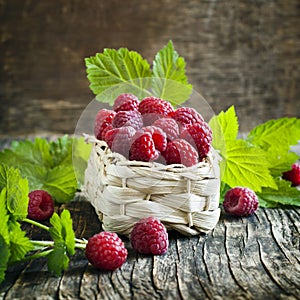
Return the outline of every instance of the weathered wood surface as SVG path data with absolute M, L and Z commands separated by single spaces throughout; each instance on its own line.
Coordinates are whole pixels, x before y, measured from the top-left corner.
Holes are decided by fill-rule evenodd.
M 83 59 L 107 48 L 127 47 L 139 52 L 151 62 L 156 52 L 171 39 L 179 53 L 186 58 L 188 77 L 197 90 L 202 93 L 216 113 L 235 103 L 242 131 L 248 131 L 258 124 L 271 118 L 286 116 L 300 117 L 300 39 L 300 9 L 299 0 L 263 0 L 253 1 L 233 0 L 227 1 L 205 0 L 180 0 L 132 1 L 114 0 L 108 1 L 70 0 L 50 1 L 28 0 L 0 0 L 0 135 L 22 135 L 45 132 L 73 133 L 77 121 L 82 111 L 93 98 L 88 86 Z
M 128 239 L 123 238 L 129 251 L 128 260 L 119 270 L 112 272 L 98 271 L 88 264 L 83 252 L 77 251 L 76 255 L 72 258 L 68 270 L 60 277 L 53 277 L 47 271 L 46 265 L 43 259 L 16 266 L 8 271 L 6 281 L 0 285 L 0 299 L 161 299 L 283 299 L 300 299 L 300 225 L 299 221 L 300 209 L 259 209 L 255 215 L 248 218 L 233 218 L 222 214 L 220 221 L 215 229 L 207 235 L 188 238 L 178 234 L 170 233 L 170 248 L 165 256 L 151 256 L 137 255 L 131 248 Z M 74 202 L 67 205 L 71 212 L 77 237 L 87 238 L 100 230 L 100 225 L 93 208 L 86 202 Z M 30 235 L 40 238 L 37 232 L 30 231 Z

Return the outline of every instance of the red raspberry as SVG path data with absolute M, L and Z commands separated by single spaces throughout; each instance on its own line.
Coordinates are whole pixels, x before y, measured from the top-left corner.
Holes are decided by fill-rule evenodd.
M 147 126 L 142 129 L 145 132 L 149 132 L 151 135 L 155 145 L 155 147 L 158 151 L 162 152 L 166 150 L 167 144 L 167 138 L 166 134 L 161 128 L 154 126 Z
M 126 126 L 119 128 L 115 128 L 108 131 L 107 132 L 104 139 L 108 145 L 112 152 L 116 152 L 121 154 L 127 158 L 128 160 L 129 156 L 129 152 L 131 145 L 131 139 L 137 131 L 132 127 L 128 126 Z
M 53 215 L 54 211 L 54 202 L 50 194 L 47 192 L 43 190 L 33 190 L 35 191 L 31 191 L 28 195 L 29 196 L 28 213 L 28 218 L 38 221 L 43 221 L 48 219 Z
M 94 134 L 97 139 L 102 140 L 104 139 L 104 135 L 103 132 L 105 132 L 106 127 L 107 127 L 112 124 L 113 119 L 116 113 L 115 111 L 104 109 L 102 109 L 98 111 L 98 112 L 95 119 L 94 130 Z
M 182 138 L 188 141 L 190 144 L 195 145 L 195 147 L 198 151 L 199 156 L 200 160 L 201 160 L 206 157 L 211 148 L 212 138 L 212 132 L 209 126 L 206 122 L 202 121 L 201 123 L 196 123 L 188 125 L 186 125 L 180 136 Z
M 293 163 L 291 170 L 284 172 L 282 178 L 284 179 L 292 182 L 292 186 L 296 186 L 300 185 L 300 164 L 296 163 L 294 165 Z
M 139 102 L 138 98 L 135 95 L 131 94 L 121 94 L 116 98 L 113 106 L 113 110 L 116 112 L 123 111 L 129 111 L 138 110 Z
M 165 227 L 157 218 L 153 217 L 147 217 L 149 218 L 144 218 L 137 222 L 134 227 L 130 235 L 130 238 L 132 246 L 137 252 L 144 254 L 148 254 L 161 255 L 167 253 L 169 243 L 168 239 L 168 235 L 167 231 Z
M 159 98 L 153 97 L 147 97 L 142 100 L 139 105 L 139 110 L 140 112 L 143 116 L 144 125 L 146 126 L 150 125 L 156 120 L 162 117 L 166 117 L 167 116 L 172 112 L 173 112 L 173 108 L 169 102 Z
M 247 188 L 240 187 L 236 187 L 231 189 L 225 194 L 223 205 L 225 212 L 237 216 L 248 216 L 254 213 L 258 207 L 258 199 L 256 195 L 251 189 Z
M 149 132 L 143 132 L 143 130 L 139 130 L 141 131 L 136 132 L 132 139 L 132 144 L 130 150 L 130 160 L 145 161 L 145 162 L 152 161 L 156 160 L 159 156 L 159 152 L 155 149 L 155 145 L 152 136 Z
M 177 109 L 169 115 L 172 118 L 178 122 L 181 126 L 185 126 L 186 125 L 204 121 L 203 117 L 193 108 L 187 107 L 182 107 Z
M 176 139 L 176 140 L 168 142 L 167 146 L 166 151 L 162 153 L 162 155 L 165 159 L 166 160 L 166 164 L 182 164 L 186 166 L 187 167 L 189 167 L 198 163 L 199 159 L 198 153 L 194 147 L 189 143 L 185 140 L 181 139 Z
M 166 133 L 167 137 L 168 140 L 171 141 L 178 138 L 179 136 L 179 127 L 177 123 L 174 119 L 170 118 L 160 118 L 153 123 L 153 126 L 159 127 L 160 128 Z
M 124 244 L 117 234 L 112 232 L 101 232 L 89 238 L 85 251 L 85 254 L 90 263 L 95 267 L 104 270 L 114 270 L 121 267 L 127 259 L 127 250 L 124 245 Z
M 117 128 L 125 126 L 131 126 L 137 130 L 141 128 L 143 125 L 143 119 L 141 114 L 137 111 L 121 111 L 117 112 L 113 120 L 112 124 L 114 128 Z

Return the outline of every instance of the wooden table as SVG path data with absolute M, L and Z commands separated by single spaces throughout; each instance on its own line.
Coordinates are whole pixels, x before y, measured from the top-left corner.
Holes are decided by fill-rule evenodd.
M 148 256 L 136 254 L 131 248 L 129 240 L 125 237 L 123 239 L 128 250 L 128 258 L 125 264 L 119 270 L 112 272 L 106 272 L 97 270 L 88 263 L 83 252 L 78 250 L 71 260 L 68 269 L 59 277 L 52 276 L 47 270 L 46 261 L 41 259 L 13 266 L 8 270 L 6 279 L 0 286 L 0 299 L 150 299 L 289 299 L 300 299 L 300 208 L 292 208 L 286 209 L 267 209 L 259 208 L 253 216 L 246 218 L 235 218 L 222 213 L 220 220 L 215 229 L 208 234 L 194 237 L 186 237 L 174 232 L 169 232 L 170 246 L 168 252 L 162 256 Z M 101 229 L 101 225 L 92 206 L 77 196 L 74 201 L 56 208 L 58 212 L 66 207 L 70 210 L 73 220 L 73 226 L 78 238 L 88 238 Z M 27 226 L 29 234 L 32 238 L 41 238 L 40 231 Z

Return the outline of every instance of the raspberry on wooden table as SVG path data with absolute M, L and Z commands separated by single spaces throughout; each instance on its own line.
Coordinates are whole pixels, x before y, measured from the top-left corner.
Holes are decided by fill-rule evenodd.
M 146 97 L 140 102 L 139 106 L 139 110 L 140 112 L 143 116 L 144 126 L 152 125 L 153 122 L 158 119 L 163 117 L 167 117 L 172 111 L 173 113 L 173 108 L 171 104 L 169 102 L 159 98 L 155 97 Z
M 94 126 L 94 134 L 96 138 L 100 140 L 104 140 L 104 134 L 106 131 L 106 129 L 107 127 L 112 125 L 112 122 L 114 117 L 116 113 L 115 111 L 104 109 L 100 109 L 102 110 L 99 110 L 96 116 Z
M 227 191 L 227 192 L 224 199 L 223 205 L 225 212 L 237 216 L 248 216 L 254 213 L 257 209 L 259 204 L 258 199 L 255 193 L 251 189 L 243 187 L 236 187 Z
M 113 105 L 113 109 L 115 112 L 122 111 L 136 111 L 138 110 L 139 102 L 138 98 L 134 95 L 132 94 L 126 93 L 118 96 L 115 100 Z
M 291 182 L 292 184 L 292 186 L 296 186 L 300 185 L 300 163 L 295 163 L 294 165 L 293 163 L 291 170 L 284 172 L 282 178 Z
M 195 145 L 195 147 L 198 151 L 199 156 L 200 160 L 201 160 L 206 157 L 209 152 L 211 148 L 212 138 L 212 132 L 209 126 L 206 122 L 202 121 L 203 122 L 199 122 L 192 124 L 186 125 L 180 136 L 182 138 L 188 141 L 190 144 Z
M 138 221 L 134 226 L 132 231 L 130 235 L 130 239 L 133 249 L 140 253 L 145 254 L 163 255 L 167 252 L 169 244 L 168 235 L 167 231 L 165 227 L 160 220 L 154 217 L 147 217 L 149 218 L 144 218 Z
M 53 215 L 54 211 L 54 202 L 51 195 L 47 192 L 43 190 L 33 190 L 35 191 L 31 191 L 28 195 L 29 196 L 28 211 L 28 218 L 37 221 L 42 221 L 47 220 Z
M 124 245 L 123 241 L 120 238 L 116 233 L 103 231 L 89 238 L 85 251 L 85 254 L 90 263 L 95 267 L 99 269 L 111 271 L 121 267 L 124 263 L 126 261 L 128 252 Z
M 141 114 L 137 111 L 121 111 L 117 112 L 112 122 L 112 126 L 115 128 L 117 128 L 125 126 L 130 126 L 137 130 L 141 128 L 143 125 L 143 119 Z
M 199 162 L 199 158 L 197 150 L 189 143 L 186 140 L 182 139 L 176 139 L 176 140 L 168 142 L 166 150 L 162 153 L 162 155 L 166 161 L 167 164 L 182 164 L 187 167 L 193 166 Z

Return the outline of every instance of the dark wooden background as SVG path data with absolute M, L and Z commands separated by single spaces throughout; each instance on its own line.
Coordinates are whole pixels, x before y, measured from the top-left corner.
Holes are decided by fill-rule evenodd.
M 85 71 L 84 58 L 108 48 L 128 47 L 139 52 L 151 62 L 157 51 L 172 39 L 178 52 L 186 58 L 189 79 L 197 91 L 201 92 L 216 113 L 234 103 L 241 123 L 240 131 L 247 131 L 254 126 L 271 118 L 277 118 L 285 116 L 300 116 L 300 0 L 258 0 L 254 1 L 230 0 L 189 0 L 133 1 L 113 0 L 108 1 L 68 0 L 0 0 L 0 136 L 7 136 L 52 133 L 73 133 L 78 119 L 82 111 L 93 98 L 88 86 Z

